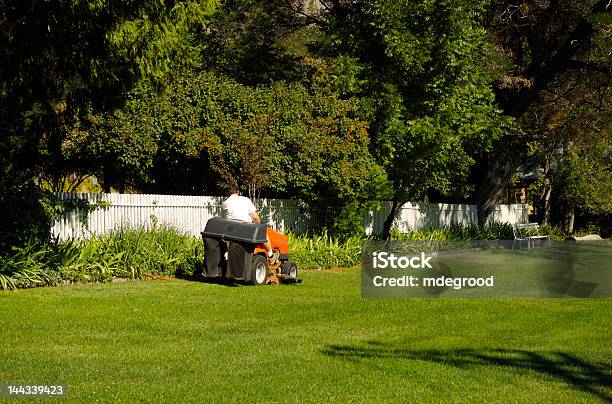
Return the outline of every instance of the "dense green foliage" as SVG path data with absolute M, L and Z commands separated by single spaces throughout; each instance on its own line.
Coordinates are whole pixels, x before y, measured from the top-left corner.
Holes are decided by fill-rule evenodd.
M 151 230 L 141 229 L 126 229 L 80 241 L 56 242 L 43 244 L 33 243 L 20 247 L 13 247 L 12 251 L 0 256 L 0 289 L 9 289 L 58 284 L 62 282 L 109 282 L 115 277 L 135 279 L 150 276 L 192 274 L 197 265 L 202 265 L 203 259 L 202 242 L 171 229 L 162 227 Z
M 56 201 L 53 196 L 39 188 L 33 181 L 29 180 L 19 184 L 12 184 L 3 188 L 0 194 L 0 252 L 7 250 L 12 246 L 19 246 L 33 240 L 47 240 L 50 236 L 50 224 L 56 217 L 55 211 Z
M 42 1 L 1 0 L 0 5 L 0 179 L 1 245 L 20 244 L 32 237 L 44 240 L 49 217 L 45 195 L 36 188 L 58 191 L 73 190 L 89 177 L 95 177 L 104 190 L 190 194 L 221 194 L 228 185 L 238 184 L 252 196 L 288 197 L 333 207 L 327 228 L 337 236 L 348 237 L 362 232 L 360 224 L 367 210 L 381 200 L 394 200 L 383 234 L 388 237 L 398 205 L 410 199 L 478 202 L 481 225 L 516 176 L 517 168 L 538 174 L 531 193 L 540 222 L 561 223 L 571 232 L 574 213 L 603 214 L 610 213 L 610 68 L 608 47 L 611 20 L 603 0 L 549 2 L 527 1 L 519 6 L 506 0 L 452 1 L 375 0 L 298 2 L 249 0 Z
M 405 233 L 401 233 L 394 228 L 391 235 L 393 240 L 455 240 L 459 241 L 476 240 L 514 240 L 512 225 L 505 223 L 489 223 L 482 227 L 475 225 L 452 225 L 439 228 L 432 228 L 420 230 L 415 230 Z
M 139 2 L 39 1 L 25 2 L 2 0 L 0 43 L 0 120 L 3 132 L 1 168 L 3 187 L 37 175 L 45 178 L 56 187 L 63 183 L 62 179 L 69 174 L 89 174 L 94 163 L 73 152 L 65 141 L 69 135 L 78 136 L 85 118 L 93 112 L 106 110 L 122 103 L 127 90 L 141 77 L 159 77 L 177 65 L 186 64 L 192 66 L 197 64 L 198 46 L 195 42 L 193 31 L 202 31 L 207 18 L 213 10 L 213 1 L 166 1 L 148 0 Z
M 198 45 L 195 41 L 196 33 L 203 31 L 208 18 L 214 9 L 214 1 L 168 1 L 148 0 L 135 2 L 63 0 L 50 2 L 41 0 L 30 1 L 2 0 L 0 4 L 0 187 L 2 195 L 0 205 L 2 233 L 0 242 L 23 243 L 30 235 L 42 239 L 48 234 L 49 216 L 45 210 L 46 196 L 36 189 L 44 182 L 54 191 L 69 190 L 86 177 L 96 173 L 105 162 L 90 159 L 72 146 L 75 139 L 81 139 L 92 114 L 122 105 L 126 91 L 142 78 L 158 78 L 178 64 L 192 66 L 198 63 Z M 113 183 L 116 173 L 107 170 L 105 185 Z
M 506 71 L 494 83 L 497 99 L 507 114 L 517 118 L 519 130 L 517 135 L 498 144 L 488 158 L 489 164 L 484 166 L 489 174 L 482 197 L 496 204 L 505 186 L 516 173 L 516 167 L 522 164 L 523 172 L 536 172 L 538 178 L 531 185 L 530 198 L 536 210 L 536 220 L 546 223 L 562 223 L 568 232 L 572 232 L 574 214 L 595 215 L 609 213 L 612 185 L 609 141 L 612 115 L 612 68 L 609 48 L 612 19 L 609 2 L 601 0 L 565 0 L 558 2 L 529 1 L 517 4 L 507 1 L 492 1 L 485 22 Z
M 340 239 L 333 237 L 325 232 L 318 235 L 297 235 L 289 234 L 289 243 L 291 260 L 295 261 L 300 268 L 311 269 L 323 269 L 341 267 L 350 267 L 359 264 L 362 258 L 361 253 L 364 242 L 377 239 L 375 236 L 365 239 L 359 236 Z M 433 228 L 418 230 L 412 230 L 403 234 L 396 228 L 391 229 L 391 240 L 414 241 L 456 241 L 479 240 L 514 240 L 512 225 L 505 223 L 490 223 L 481 228 L 475 225 L 453 225 L 440 228 Z M 546 228 L 544 234 L 555 230 Z
M 204 261 L 202 240 L 181 233 L 171 228 L 161 227 L 150 230 L 144 229 L 124 229 L 88 239 L 41 244 L 31 243 L 21 247 L 13 247 L 11 251 L 0 256 L 0 289 L 10 289 L 49 285 L 65 282 L 107 282 L 115 278 L 139 279 L 151 276 L 188 276 L 200 271 Z M 338 238 L 324 231 L 322 234 L 302 235 L 288 234 L 290 259 L 296 263 L 299 269 L 327 269 L 356 266 L 360 263 L 363 243 L 368 241 L 360 236 Z M 391 234 L 394 240 L 426 241 L 437 240 L 513 240 L 512 228 L 509 224 L 491 223 L 484 227 L 456 225 L 435 229 L 415 230 L 402 234 L 394 228 Z M 544 230 L 560 237 L 563 233 L 554 233 L 555 229 Z
M 212 193 L 238 183 L 254 197 L 261 192 L 289 194 L 311 201 L 324 200 L 333 205 L 376 198 L 377 184 L 384 185 L 384 174 L 368 153 L 369 139 L 363 122 L 357 118 L 353 101 L 336 99 L 331 93 L 310 93 L 300 84 L 277 83 L 273 86 L 250 89 L 215 73 L 169 76 L 162 92 L 156 92 L 150 85 L 144 83 L 131 92 L 124 108 L 100 118 L 100 126 L 80 139 L 82 147 L 95 159 L 114 161 L 116 171 L 133 180 L 139 187 L 153 192 L 188 193 Z
M 288 235 L 290 254 L 290 259 L 295 262 L 302 269 L 327 269 L 339 267 L 350 267 L 358 264 L 361 260 L 361 249 L 363 241 L 361 237 L 356 236 L 343 240 L 336 239 L 325 232 L 323 234 L 317 235 Z
M 352 2 L 334 14 L 327 26 L 330 36 L 329 51 L 338 54 L 337 68 L 340 72 L 338 84 L 346 94 L 359 95 L 370 126 L 373 143 L 372 153 L 383 166 L 394 184 L 394 198 L 402 202 L 415 199 L 430 191 L 461 197 L 467 197 L 471 188 L 467 180 L 475 156 L 489 152 L 492 143 L 512 129 L 512 121 L 502 115 L 489 84 L 495 79 L 495 73 L 486 63 L 494 55 L 484 28 L 476 16 L 484 12 L 485 2 L 464 1 L 432 2 L 359 0 Z
M 599 133 L 588 132 L 579 139 L 574 139 L 561 155 L 556 158 L 556 170 L 552 186 L 560 190 L 557 197 L 564 203 L 572 208 L 576 208 L 584 212 L 599 213 L 607 213 L 612 211 L 612 151 L 612 133 L 603 131 Z

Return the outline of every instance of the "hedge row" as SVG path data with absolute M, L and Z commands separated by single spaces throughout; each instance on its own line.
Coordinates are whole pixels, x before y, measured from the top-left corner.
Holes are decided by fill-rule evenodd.
M 13 248 L 9 254 L 0 255 L 0 289 L 9 289 L 56 284 L 64 282 L 106 282 L 116 277 L 136 279 L 151 276 L 174 276 L 189 275 L 204 262 L 203 247 L 201 240 L 167 227 L 159 227 L 152 230 L 142 229 L 125 229 L 80 241 L 40 243 L 32 243 L 20 248 Z M 358 237 L 341 240 L 324 233 L 319 235 L 299 235 L 288 234 L 291 260 L 296 262 L 300 269 L 320 269 L 355 266 L 360 262 L 363 239 Z M 487 239 L 512 239 L 512 227 L 507 224 L 491 224 L 482 229 L 475 226 L 458 225 L 435 229 L 419 230 L 403 234 L 393 230 L 393 239 L 404 240 L 456 240 Z

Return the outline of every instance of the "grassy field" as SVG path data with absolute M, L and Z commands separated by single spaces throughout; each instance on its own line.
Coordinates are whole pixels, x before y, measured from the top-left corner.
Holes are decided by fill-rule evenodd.
M 75 401 L 241 401 L 298 402 L 349 401 L 570 402 L 610 401 L 612 397 L 612 299 L 471 300 L 445 299 L 361 299 L 359 270 L 302 272 L 303 284 L 259 287 L 232 286 L 185 281 L 137 281 L 42 288 L 0 293 L 0 383 L 57 383 L 68 386 L 67 399 Z

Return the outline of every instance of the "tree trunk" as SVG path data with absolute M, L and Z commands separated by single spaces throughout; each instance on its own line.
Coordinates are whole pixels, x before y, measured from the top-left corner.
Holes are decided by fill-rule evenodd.
M 505 152 L 500 155 L 492 155 L 489 161 L 489 169 L 486 177 L 480 186 L 476 193 L 476 200 L 478 207 L 478 226 L 483 227 L 489 215 L 497 206 L 503 198 L 503 194 L 511 178 L 514 159 L 512 149 L 508 150 L 507 146 L 504 146 Z
M 390 240 L 390 234 L 398 209 L 401 205 L 399 199 L 397 195 L 394 196 L 392 203 L 391 209 L 384 223 L 383 228 L 382 236 L 384 240 Z
M 104 193 L 111 193 L 111 186 L 112 182 L 110 176 L 111 175 L 107 173 L 109 172 L 105 172 L 103 179 L 103 185 Z
M 108 162 L 106 162 L 103 167 L 103 188 L 105 193 L 111 193 L 111 187 L 113 186 L 114 180 L 114 172 L 111 166 Z
M 552 189 L 552 184 L 550 184 L 550 180 L 546 178 L 545 191 L 543 197 L 541 221 L 542 224 L 549 224 L 550 220 L 550 204 Z
M 512 204 L 512 194 L 511 196 L 512 190 L 511 186 L 508 182 L 507 187 L 507 204 L 510 205 Z
M 573 232 L 575 212 L 575 207 L 574 203 L 570 202 L 566 202 L 565 204 L 564 215 L 564 224 L 565 230 L 568 234 L 572 234 Z
M 429 203 L 429 194 L 428 189 L 429 188 L 425 187 L 422 192 L 422 197 L 421 199 L 423 203 Z

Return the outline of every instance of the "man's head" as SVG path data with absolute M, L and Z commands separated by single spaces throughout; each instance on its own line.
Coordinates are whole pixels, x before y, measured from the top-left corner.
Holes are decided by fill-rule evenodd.
M 240 193 L 238 187 L 234 185 L 233 185 L 229 187 L 228 190 L 229 195 L 239 194 Z

